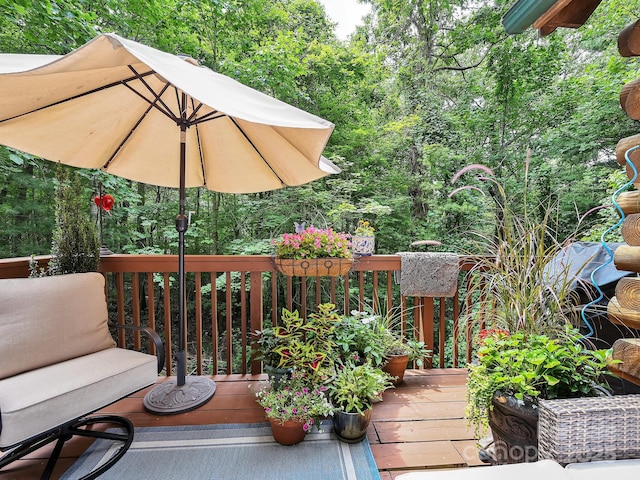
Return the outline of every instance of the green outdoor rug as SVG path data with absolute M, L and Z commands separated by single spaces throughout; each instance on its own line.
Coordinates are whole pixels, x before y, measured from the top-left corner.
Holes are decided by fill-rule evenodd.
M 323 425 L 325 432 L 319 433 L 315 430 L 307 435 L 304 441 L 294 446 L 281 446 L 274 441 L 268 423 L 195 426 L 135 428 L 134 442 L 121 460 L 99 478 L 118 480 L 215 480 L 381 480 L 368 441 L 355 444 L 341 443 L 330 431 L 332 427 Z M 60 479 L 75 480 L 86 474 L 105 457 L 110 455 L 108 450 L 114 443 L 98 439 L 91 446 Z

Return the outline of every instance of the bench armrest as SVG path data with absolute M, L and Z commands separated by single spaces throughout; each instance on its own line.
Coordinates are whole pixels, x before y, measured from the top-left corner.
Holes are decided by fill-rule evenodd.
M 165 350 L 163 341 L 157 332 L 150 327 L 130 325 L 123 325 L 110 322 L 110 325 L 115 327 L 120 328 L 127 330 L 140 331 L 144 332 L 153 342 L 155 345 L 157 359 L 158 365 L 157 370 L 159 374 L 164 367 L 165 361 Z

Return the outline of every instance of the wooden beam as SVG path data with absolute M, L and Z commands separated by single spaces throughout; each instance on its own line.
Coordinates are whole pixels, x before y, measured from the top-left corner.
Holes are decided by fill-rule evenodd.
M 574 0 L 559 0 L 540 17 L 534 22 L 533 27 L 537 29 L 541 28 L 548 23 L 552 22 L 555 17 L 566 7 L 570 5 Z
M 547 35 L 552 32 L 558 27 L 573 28 L 578 28 L 583 25 L 598 6 L 602 0 L 559 0 L 533 23 L 533 27 L 539 30 L 542 36 Z

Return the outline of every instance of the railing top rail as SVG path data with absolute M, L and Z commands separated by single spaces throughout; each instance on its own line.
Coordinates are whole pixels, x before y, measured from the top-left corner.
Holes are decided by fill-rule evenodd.
M 253 272 L 276 272 L 269 255 L 185 255 L 185 268 L 187 272 L 221 272 L 230 271 Z M 178 255 L 122 254 L 112 254 L 100 258 L 99 271 L 104 272 L 140 273 L 145 272 L 177 272 L 178 264 Z M 397 255 L 373 255 L 358 258 L 351 270 L 355 272 L 368 271 L 382 271 L 401 270 L 401 257 Z M 16 278 L 28 276 L 31 257 L 0 259 L 0 278 Z M 461 270 L 468 271 L 475 265 L 474 257 L 460 256 L 460 262 Z M 51 258 L 48 254 L 34 257 L 41 267 L 46 265 Z

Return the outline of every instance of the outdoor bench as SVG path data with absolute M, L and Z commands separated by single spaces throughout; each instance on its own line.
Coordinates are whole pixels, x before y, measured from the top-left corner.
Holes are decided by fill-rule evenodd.
M 104 277 L 101 273 L 92 272 L 37 278 L 0 280 L 0 451 L 7 452 L 0 460 L 0 469 L 51 442 L 58 442 L 41 478 L 48 478 L 65 441 L 75 434 L 103 439 L 106 435 L 97 429 L 83 428 L 100 422 L 113 424 L 125 433 L 115 438 L 123 443 L 111 461 L 86 478 L 93 478 L 111 466 L 123 455 L 133 439 L 133 426 L 128 419 L 115 416 L 85 417 L 91 413 L 156 382 L 163 360 L 164 351 L 160 338 L 152 331 L 152 336 L 161 357 L 116 347 L 109 329 Z

